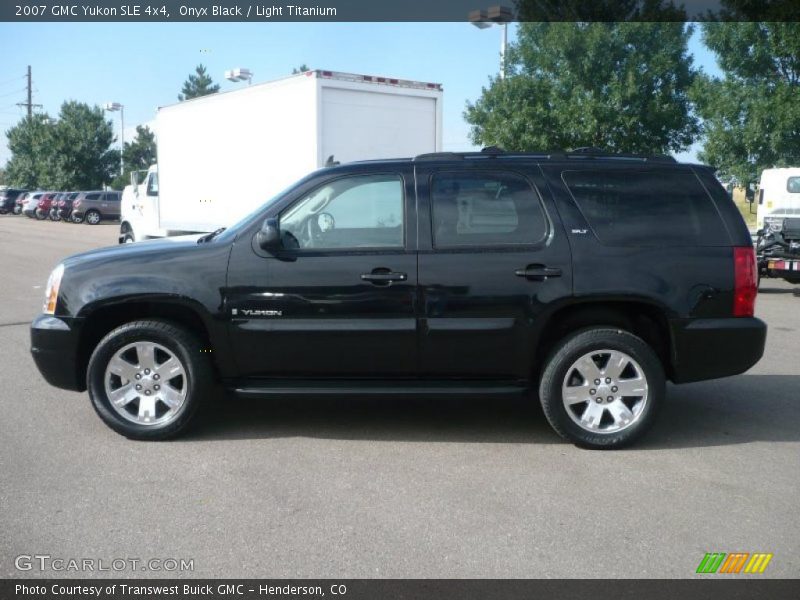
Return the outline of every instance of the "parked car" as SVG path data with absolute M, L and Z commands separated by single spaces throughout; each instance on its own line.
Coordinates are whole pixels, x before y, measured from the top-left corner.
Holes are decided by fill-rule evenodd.
M 74 222 L 82 222 L 84 219 L 88 224 L 95 225 L 99 223 L 103 220 L 119 220 L 121 209 L 121 192 L 117 191 L 100 192 L 94 191 L 92 192 L 85 192 L 73 201 L 72 217 Z
M 481 153 L 436 153 L 409 159 L 354 163 L 317 170 L 234 226 L 211 234 L 100 249 L 65 259 L 49 276 L 44 313 L 31 324 L 31 352 L 48 383 L 70 390 L 87 390 L 99 417 L 114 430 L 133 439 L 164 439 L 182 434 L 219 384 L 240 396 L 269 398 L 309 394 L 438 396 L 525 393 L 538 398 L 553 429 L 565 439 L 589 448 L 617 448 L 633 442 L 651 426 L 665 397 L 665 380 L 682 383 L 735 375 L 752 367 L 763 355 L 767 326 L 754 316 L 756 273 L 754 247 L 743 218 L 709 167 L 676 163 L 672 158 L 598 153 L 508 154 L 494 149 Z
M 71 192 L 59 201 L 58 214 L 59 219 L 63 222 L 73 222 L 71 217 L 72 215 L 72 209 L 74 200 L 80 196 L 81 192 Z
M 41 196 L 38 202 L 37 207 L 35 210 L 35 217 L 40 220 L 48 219 L 53 200 L 58 196 L 59 192 L 47 192 Z
M 22 209 L 22 214 L 30 218 L 36 218 L 36 213 L 40 199 L 48 192 L 37 191 L 28 194 L 23 200 Z
M 54 195 L 51 201 L 50 206 L 47 217 L 52 221 L 59 221 L 60 217 L 58 214 L 59 204 L 65 197 L 70 194 L 67 192 L 59 192 Z
M 22 214 L 22 210 L 24 202 L 27 197 L 31 192 L 24 192 L 17 197 L 14 204 L 13 211 L 13 215 L 18 215 Z
M 14 211 L 16 199 L 28 191 L 24 189 L 12 188 L 7 188 L 0 193 L 0 214 L 6 214 Z
M 23 207 L 24 203 L 30 192 L 24 192 L 17 197 L 14 204 L 13 209 L 13 214 L 18 215 L 22 214 Z

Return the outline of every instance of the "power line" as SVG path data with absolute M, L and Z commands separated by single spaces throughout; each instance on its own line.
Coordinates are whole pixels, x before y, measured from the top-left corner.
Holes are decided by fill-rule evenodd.
M 24 74 L 23 76 L 19 76 L 0 82 L 0 86 L 6 85 L 6 84 L 15 82 L 25 78 L 26 77 Z
M 26 88 L 21 88 L 23 89 L 18 89 L 11 92 L 3 93 L 5 94 L 0 94 L 0 98 L 20 93 L 26 91 Z

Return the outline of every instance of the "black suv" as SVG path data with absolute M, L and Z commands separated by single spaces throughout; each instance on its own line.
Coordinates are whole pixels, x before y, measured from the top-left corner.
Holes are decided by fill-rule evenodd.
M 554 429 L 566 439 L 590 448 L 620 447 L 640 436 L 652 423 L 665 395 L 665 380 L 682 383 L 743 373 L 763 356 L 766 324 L 753 317 L 756 288 L 755 250 L 742 217 L 708 167 L 676 163 L 671 158 L 589 153 L 511 154 L 495 151 L 476 153 L 440 153 L 408 159 L 354 163 L 317 170 L 235 226 L 197 238 L 149 242 L 101 249 L 68 258 L 54 270 L 48 283 L 45 310 L 32 324 L 32 356 L 49 383 L 72 391 L 87 389 L 98 415 L 115 431 L 134 439 L 161 439 L 179 435 L 220 384 L 242 397 L 268 397 L 310 394 L 446 395 L 534 393 Z

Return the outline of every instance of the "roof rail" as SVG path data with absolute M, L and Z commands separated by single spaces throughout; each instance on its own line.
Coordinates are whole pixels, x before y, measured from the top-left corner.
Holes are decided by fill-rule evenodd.
M 498 157 L 540 160 L 564 160 L 568 159 L 609 160 L 621 160 L 647 162 L 658 162 L 677 163 L 676 158 L 661 154 L 646 155 L 642 154 L 606 152 L 594 147 L 581 147 L 571 151 L 513 152 L 508 152 L 496 146 L 489 146 L 478 152 L 439 152 L 420 154 L 413 158 L 414 162 L 429 161 L 447 161 L 471 159 L 490 159 Z

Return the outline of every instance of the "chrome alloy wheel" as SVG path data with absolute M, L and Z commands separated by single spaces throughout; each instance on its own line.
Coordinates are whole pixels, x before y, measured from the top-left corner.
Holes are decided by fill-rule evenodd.
M 568 368 L 562 384 L 562 400 L 567 413 L 572 420 L 584 430 L 594 433 L 613 433 L 621 431 L 633 425 L 643 413 L 648 397 L 648 383 L 642 367 L 630 356 L 617 350 L 595 350 L 580 357 Z
M 106 366 L 104 378 L 105 391 L 111 407 L 120 415 L 127 420 L 140 425 L 162 425 L 175 419 L 180 413 L 185 403 L 188 390 L 188 383 L 185 367 L 174 353 L 160 344 L 146 341 L 141 341 L 126 345 L 115 353 Z
M 98 224 L 101 221 L 100 214 L 94 211 L 91 211 L 85 215 L 86 222 L 92 225 Z

